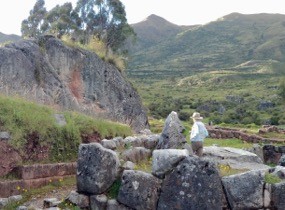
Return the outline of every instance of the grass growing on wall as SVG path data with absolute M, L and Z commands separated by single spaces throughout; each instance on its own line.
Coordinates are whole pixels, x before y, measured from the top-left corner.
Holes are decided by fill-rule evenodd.
M 30 136 L 36 136 L 36 143 L 42 146 L 50 146 L 50 158 L 46 162 L 71 161 L 76 160 L 78 148 L 79 145 L 82 141 L 82 137 L 87 135 L 98 134 L 101 138 L 105 138 L 119 136 L 125 137 L 133 134 L 130 126 L 101 119 L 95 119 L 83 114 L 81 114 L 74 112 L 63 112 L 67 123 L 65 126 L 60 126 L 56 124 L 55 118 L 53 115 L 58 112 L 50 107 L 37 105 L 36 103 L 26 101 L 20 98 L 0 96 L 0 131 L 8 131 L 11 137 L 9 142 L 13 147 L 23 152 Z
M 266 174 L 265 172 L 265 182 L 271 184 L 276 184 L 282 182 L 282 178 L 281 180 L 278 176 L 267 172 Z

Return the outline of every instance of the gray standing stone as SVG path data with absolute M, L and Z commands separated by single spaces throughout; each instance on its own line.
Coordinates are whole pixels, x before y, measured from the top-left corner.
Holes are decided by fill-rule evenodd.
M 183 159 L 188 156 L 189 156 L 189 154 L 188 150 L 169 149 L 165 149 L 163 150 L 155 150 L 153 151 L 152 162 L 152 174 L 160 178 L 164 178 L 164 175 L 172 169 Z
M 222 178 L 223 185 L 230 205 L 231 209 L 235 210 L 236 209 L 258 209 L 263 208 L 263 194 L 265 170 L 261 170 L 257 171 L 251 171 L 246 173 L 233 175 Z
M 274 184 L 272 185 L 271 190 L 271 197 L 272 209 L 284 210 L 285 208 L 285 182 L 281 182 L 283 183 Z
M 104 192 L 112 185 L 116 178 L 120 163 L 117 155 L 114 151 L 104 148 L 101 144 L 97 143 L 93 143 L 89 144 L 81 144 L 79 147 L 78 163 L 77 174 L 77 186 L 78 192 L 94 194 L 100 194 Z
M 161 185 L 161 181 L 155 177 L 150 174 L 143 172 L 139 171 L 125 170 L 122 177 L 122 182 L 117 199 L 119 202 L 137 210 L 151 210 L 156 209 L 158 198 L 158 194 Z
M 158 204 L 158 210 L 168 210 L 172 209 L 187 210 L 201 210 L 199 209 L 215 210 L 222 209 L 224 196 L 221 181 L 218 170 L 215 167 L 213 163 L 194 157 L 188 156 L 178 164 L 178 165 L 172 172 L 167 175 L 164 180 L 162 185 L 161 192 Z
M 164 128 L 161 134 L 157 145 L 157 149 L 178 149 L 183 147 L 184 143 L 186 143 L 186 139 L 184 135 L 183 136 L 183 132 L 185 129 L 178 117 L 177 113 L 173 111 L 167 116 L 165 123 Z
M 94 195 L 90 196 L 90 206 L 91 210 L 106 210 L 107 206 L 108 199 L 106 195 L 102 194 L 100 195 Z

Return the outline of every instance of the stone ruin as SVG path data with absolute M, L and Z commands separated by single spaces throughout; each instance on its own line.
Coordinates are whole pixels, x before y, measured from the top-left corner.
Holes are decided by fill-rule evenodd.
M 102 210 L 125 210 L 136 209 L 140 210 L 173 209 L 214 209 L 285 209 L 285 168 L 281 164 L 274 168 L 264 165 L 259 153 L 264 151 L 259 148 L 252 152 L 231 148 L 225 148 L 214 146 L 204 148 L 204 155 L 201 159 L 193 155 L 182 133 L 184 129 L 179 120 L 176 113 L 172 112 L 167 118 L 163 132 L 159 135 L 146 130 L 141 135 L 123 138 L 117 137 L 110 140 L 104 139 L 99 143 L 81 144 L 79 148 L 76 177 L 77 181 L 77 190 L 70 193 L 66 200 L 76 205 L 81 209 Z M 222 176 L 219 170 L 219 164 L 244 171 L 238 174 L 227 176 Z M 137 166 L 143 162 L 147 162 L 151 164 L 149 172 L 138 170 Z M 272 185 L 266 181 L 267 174 L 280 178 L 280 182 Z M 109 190 L 115 186 L 119 187 L 116 197 L 109 197 Z M 56 206 L 58 202 L 46 200 L 45 208 Z M 279 149 L 276 153 L 275 160 L 272 155 L 272 160 L 276 161 L 283 150 Z M 267 147 L 275 151 L 276 147 Z
M 221 177 L 218 167 L 218 154 L 215 158 L 210 155 L 213 148 L 205 149 L 205 157 L 199 158 L 194 155 L 188 150 L 184 148 L 185 141 L 176 141 L 175 137 L 179 137 L 184 129 L 178 129 L 179 119 L 175 117 L 176 113 L 172 112 L 162 135 L 151 134 L 125 138 L 118 137 L 110 140 L 105 140 L 101 143 L 81 144 L 79 150 L 77 174 L 77 192 L 72 193 L 78 198 L 73 200 L 81 209 L 120 210 L 135 209 L 140 210 L 183 209 L 187 210 L 208 209 L 285 209 L 285 168 L 281 166 L 273 168 L 267 166 L 233 175 Z M 237 162 L 244 161 L 262 165 L 261 159 L 254 153 L 244 151 L 234 158 Z M 134 167 L 139 161 L 148 160 L 151 156 L 151 172 L 135 170 Z M 114 198 L 107 198 L 108 191 L 115 183 L 119 184 L 118 195 Z M 266 179 L 267 173 L 278 177 L 283 181 L 275 184 L 267 183 Z M 228 153 L 237 151 L 224 149 Z M 162 137 L 167 140 L 164 145 Z M 175 146 L 171 142 L 179 142 Z M 127 148 L 127 150 L 120 150 L 120 148 Z

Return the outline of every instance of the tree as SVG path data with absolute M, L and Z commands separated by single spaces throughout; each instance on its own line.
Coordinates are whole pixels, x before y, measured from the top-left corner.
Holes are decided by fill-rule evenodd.
M 30 16 L 26 19 L 22 21 L 21 31 L 23 37 L 38 37 L 41 33 L 42 35 L 42 25 L 44 21 L 44 18 L 47 12 L 47 11 L 45 7 L 44 8 L 45 2 L 44 0 L 37 0 L 33 8 L 30 12 Z
M 83 44 L 87 44 L 90 42 L 90 38 L 97 38 L 105 44 L 106 54 L 111 50 L 117 52 L 124 53 L 123 47 L 128 37 L 135 35 L 133 29 L 128 25 L 124 5 L 118 0 L 78 0 L 77 4 L 74 10 L 71 3 L 66 3 L 61 6 L 58 5 L 48 12 L 46 10 L 44 6 L 44 0 L 38 0 L 34 6 L 33 10 L 30 11 L 30 16 L 22 22 L 22 35 L 29 37 L 37 37 L 40 35 L 49 33 L 55 35 L 60 38 L 63 34 L 71 35 L 75 40 L 79 41 Z
M 78 30 L 78 29 L 80 22 L 79 18 L 75 12 L 73 11 L 72 4 L 70 3 L 65 3 L 65 4 L 61 6 L 57 5 L 51 10 L 46 14 L 42 28 L 44 33 L 50 33 L 55 35 L 60 38 L 62 35 L 67 34 L 71 34 Z
M 125 41 L 129 36 L 134 35 L 133 29 L 129 26 L 127 22 L 125 10 L 123 4 L 118 0 L 78 0 L 75 10 L 78 14 L 81 19 L 81 28 L 84 33 L 84 40 L 89 40 L 85 37 L 91 36 L 95 36 L 104 42 L 107 48 L 116 51 L 123 46 Z

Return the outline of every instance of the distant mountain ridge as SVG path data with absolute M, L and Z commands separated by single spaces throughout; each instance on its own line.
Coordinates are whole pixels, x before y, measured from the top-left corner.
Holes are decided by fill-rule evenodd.
M 170 23 L 162 18 L 152 15 L 145 20 L 136 24 L 132 25 L 138 37 L 136 45 L 130 49 L 131 54 L 129 65 L 129 71 L 144 70 L 165 70 L 190 71 L 227 68 L 234 68 L 241 66 L 245 63 L 250 64 L 250 61 L 256 61 L 264 63 L 273 62 L 285 62 L 285 15 L 277 14 L 258 14 L 246 15 L 238 13 L 232 13 L 217 20 L 204 25 L 188 26 L 180 26 Z
M 152 46 L 171 37 L 172 37 L 186 29 L 183 27 L 181 27 L 170 22 L 156 15 L 152 14 L 144 20 L 138 23 L 134 24 L 131 25 L 135 31 L 137 35 L 137 43 L 134 47 L 136 48 L 131 50 L 135 51 L 147 48 Z
M 179 26 L 172 23 L 159 16 L 152 14 L 142 21 L 138 23 L 134 24 L 131 25 L 136 33 L 137 35 L 137 42 L 133 47 L 135 48 L 131 48 L 131 51 L 135 51 L 135 52 L 146 48 L 151 47 L 176 35 L 181 32 L 190 28 L 194 26 Z
M 10 35 L 5 34 L 0 32 L 0 44 L 3 43 L 8 42 L 12 42 L 20 40 L 21 38 L 20 36 L 12 34 Z

